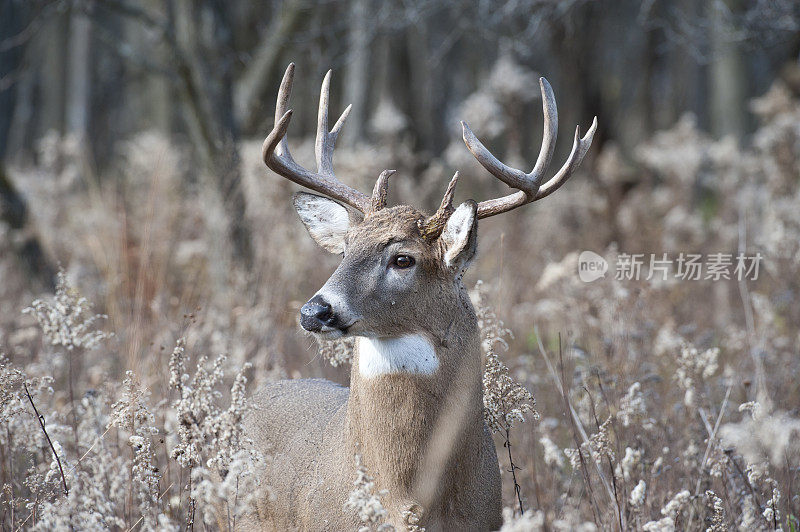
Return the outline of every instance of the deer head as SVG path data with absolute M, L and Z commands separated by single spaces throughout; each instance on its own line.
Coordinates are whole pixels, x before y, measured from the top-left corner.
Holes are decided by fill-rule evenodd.
M 346 109 L 332 129 L 328 130 L 329 71 L 322 82 L 315 150 L 318 171 L 307 170 L 296 163 L 289 152 L 286 133 L 292 114 L 287 108 L 294 74 L 294 64 L 289 64 L 278 93 L 274 127 L 264 142 L 262 155 L 267 166 L 281 176 L 328 197 L 305 193 L 294 194 L 294 205 L 309 234 L 326 250 L 342 255 L 342 262 L 327 282 L 301 309 L 301 324 L 306 330 L 327 338 L 352 335 L 374 338 L 394 338 L 412 334 L 423 335 L 431 340 L 439 339 L 452 321 L 453 311 L 463 313 L 465 291 L 460 278 L 476 253 L 478 220 L 505 212 L 546 197 L 562 186 L 578 167 L 591 144 L 596 127 L 596 117 L 584 138 L 576 127 L 572 150 L 566 162 L 550 180 L 542 180 L 553 156 L 557 132 L 557 108 L 551 87 L 544 78 L 540 78 L 544 117 L 543 143 L 534 168 L 529 173 L 507 166 L 494 157 L 475 136 L 466 123 L 462 121 L 463 137 L 467 147 L 485 169 L 516 191 L 506 196 L 477 203 L 469 200 L 454 208 L 452 201 L 458 173 L 452 179 L 436 212 L 431 217 L 409 206 L 386 207 L 386 193 L 391 170 L 384 171 L 378 178 L 370 197 L 343 184 L 334 175 L 332 162 L 335 142 L 351 108 Z

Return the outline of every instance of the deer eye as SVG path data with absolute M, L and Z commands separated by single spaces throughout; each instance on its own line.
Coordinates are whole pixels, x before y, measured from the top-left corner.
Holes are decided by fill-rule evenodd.
M 393 258 L 391 265 L 394 267 L 401 269 L 405 269 L 409 268 L 415 264 L 414 258 L 408 255 L 398 255 Z

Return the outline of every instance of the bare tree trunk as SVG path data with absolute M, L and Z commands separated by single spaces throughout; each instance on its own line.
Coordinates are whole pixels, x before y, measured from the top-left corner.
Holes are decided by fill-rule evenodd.
M 38 47 L 37 54 L 38 58 L 30 64 L 41 65 L 38 69 L 38 88 L 39 98 L 38 127 L 34 137 L 40 138 L 49 131 L 54 130 L 60 133 L 64 133 L 65 94 L 67 35 L 66 21 L 64 17 L 57 17 L 45 22 L 42 33 L 45 37 Z
M 31 57 L 36 57 L 39 47 L 34 45 L 29 40 L 0 52 L 0 76 L 9 81 L 7 86 L 0 87 L 0 165 L 4 161 L 15 159 L 20 162 L 22 157 L 32 155 L 30 148 L 34 144 L 36 109 L 34 98 L 38 72 L 31 64 Z M 33 16 L 26 3 L 10 3 L 3 8 L 0 20 L 0 41 L 4 42 L 19 35 L 23 28 L 30 24 Z
M 18 99 L 18 93 L 19 82 L 23 77 L 22 57 L 24 48 L 20 43 L 14 46 L 8 46 L 0 51 L 0 162 L 4 159 L 9 143 L 12 122 L 14 118 L 15 105 Z M 26 23 L 29 23 L 26 5 L 17 3 L 7 3 L 0 11 L 0 43 L 7 43 L 22 31 Z
M 125 63 L 126 77 L 131 80 L 123 86 L 125 92 L 124 99 L 128 103 L 125 107 L 126 117 L 130 130 L 137 131 L 144 129 L 155 129 L 164 133 L 169 133 L 173 129 L 175 114 L 175 99 L 174 88 L 164 76 L 155 75 L 139 76 L 142 66 Z M 122 25 L 126 41 L 131 43 L 131 48 L 137 50 L 146 50 L 148 46 L 148 36 L 142 29 L 141 21 L 130 19 L 125 19 Z M 153 57 L 148 58 L 155 64 L 165 64 L 169 58 L 162 47 L 153 50 Z M 143 4 L 155 11 L 161 4 L 161 0 L 144 0 Z
M 35 232 L 30 226 L 28 207 L 24 199 L 17 191 L 5 172 L 3 163 L 12 140 L 12 124 L 15 120 L 16 105 L 21 96 L 28 99 L 30 94 L 20 94 L 20 85 L 16 82 L 25 80 L 24 88 L 30 88 L 31 84 L 30 72 L 22 72 L 24 47 L 20 44 L 0 51 L 0 79 L 15 81 L 7 86 L 0 87 L 0 220 L 18 235 L 9 239 L 13 252 L 35 285 L 34 289 L 53 289 L 54 283 L 55 271 Z M 25 4 L 10 3 L 2 8 L 0 20 L 0 42 L 5 43 L 19 35 L 25 26 L 30 23 L 28 10 Z
M 82 141 L 86 139 L 89 127 L 90 114 L 91 68 L 90 70 L 91 54 L 90 46 L 91 38 L 91 21 L 85 14 L 79 11 L 75 11 L 70 14 L 68 62 L 65 123 L 67 133 L 77 136 Z
M 76 139 L 80 164 L 85 178 L 93 178 L 94 174 L 93 165 L 93 147 L 89 137 L 91 114 L 90 100 L 91 96 L 91 31 L 92 27 L 90 17 L 81 10 L 73 10 L 69 17 L 67 64 L 65 99 L 65 133 Z
M 226 231 L 234 260 L 242 265 L 248 273 L 253 267 L 252 237 L 250 227 L 245 215 L 246 202 L 242 188 L 240 161 L 236 143 L 238 138 L 233 108 L 232 76 L 230 58 L 216 56 L 232 53 L 231 30 L 224 18 L 225 3 L 212 0 L 201 7 L 210 16 L 201 18 L 197 7 L 181 2 L 176 3 L 173 11 L 176 36 L 177 67 L 190 131 L 196 147 L 202 155 L 206 166 L 212 173 L 215 187 L 220 196 L 228 227 Z
M 431 67 L 429 59 L 431 54 L 428 48 L 428 29 L 422 24 L 407 28 L 407 42 L 406 42 L 410 72 L 410 83 L 419 90 L 409 91 L 411 95 L 418 98 L 411 105 L 415 127 L 421 145 L 429 149 L 433 148 L 436 140 L 436 129 L 435 122 L 437 118 L 433 103 L 436 96 L 434 86 L 436 73 Z
M 363 139 L 367 117 L 368 73 L 370 58 L 370 14 L 372 10 L 371 0 L 354 0 L 351 5 L 348 45 L 348 53 L 349 61 L 345 72 L 344 93 L 344 100 L 353 106 L 349 116 L 347 127 L 342 131 L 346 142 L 351 143 L 359 142 Z
M 716 136 L 734 135 L 738 140 L 743 138 L 747 125 L 747 96 L 748 92 L 746 67 L 739 44 L 726 26 L 724 14 L 721 10 L 727 8 L 735 14 L 740 4 L 737 0 L 724 0 L 721 4 L 709 3 L 711 12 L 709 17 L 711 21 L 712 57 L 709 75 L 709 98 L 711 106 L 711 129 Z
M 586 81 L 586 73 L 590 72 L 592 45 L 597 40 L 594 32 L 597 28 L 586 22 L 597 16 L 597 11 L 591 12 L 592 6 L 586 5 L 577 15 L 578 21 L 572 23 L 577 27 L 585 27 L 583 31 L 573 33 L 562 19 L 557 22 L 551 46 L 555 52 L 560 71 L 557 92 L 560 102 L 569 102 L 569 105 L 560 104 L 558 111 L 560 124 L 580 124 L 583 131 L 585 131 L 587 118 L 599 113 L 599 106 L 588 105 L 588 100 L 593 96 L 587 93 L 592 89 Z M 601 129 L 594 139 L 594 145 L 598 146 L 605 131 Z M 569 143 L 557 147 L 557 153 L 569 149 Z M 609 127 L 600 115 L 597 120 Z
M 665 128 L 670 127 L 685 113 L 694 111 L 701 123 L 706 118 L 703 114 L 702 94 L 704 90 L 703 83 L 701 83 L 702 71 L 697 62 L 687 60 L 687 51 L 684 44 L 674 44 L 678 52 L 666 55 L 664 60 L 666 64 L 665 71 L 666 89 L 660 106 L 656 106 L 655 128 Z M 676 0 L 675 12 L 687 13 L 687 16 L 700 15 L 692 11 L 696 4 L 691 0 Z M 665 34 L 661 47 L 669 43 L 670 36 Z M 662 16 L 659 4 L 655 4 L 656 16 Z
M 260 123 L 262 115 L 266 113 L 263 102 L 268 100 L 271 106 L 272 99 L 262 98 L 271 80 L 269 74 L 274 69 L 284 42 L 289 34 L 293 32 L 301 18 L 300 4 L 295 0 L 284 3 L 280 13 L 273 17 L 254 53 L 235 88 L 234 97 L 235 117 L 243 130 L 248 131 Z

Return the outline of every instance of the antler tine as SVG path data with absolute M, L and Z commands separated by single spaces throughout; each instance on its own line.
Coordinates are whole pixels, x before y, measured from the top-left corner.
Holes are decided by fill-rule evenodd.
M 262 158 L 267 166 L 277 173 L 282 173 L 276 167 L 276 161 L 281 162 L 285 165 L 294 162 L 288 150 L 285 137 L 293 111 L 289 110 L 284 113 L 280 118 L 276 118 L 276 122 L 273 129 L 266 138 L 262 146 Z
M 592 140 L 597 128 L 597 117 L 594 117 L 591 126 L 585 135 L 581 139 L 580 134 L 580 125 L 576 127 L 572 150 L 566 162 L 557 173 L 553 177 L 540 187 L 533 201 L 540 200 L 554 192 L 563 185 L 580 165 L 591 146 Z
M 315 152 L 319 173 L 332 176 L 333 174 L 333 154 L 337 137 L 347 118 L 352 108 L 352 104 L 345 109 L 332 130 L 328 131 L 329 97 L 330 80 L 332 71 L 328 70 L 323 80 L 320 93 L 317 134 L 315 145 Z
M 286 70 L 279 89 L 276 104 L 275 125 L 263 143 L 262 156 L 265 164 L 276 173 L 300 185 L 340 201 L 357 209 L 363 213 L 367 213 L 371 205 L 371 198 L 360 192 L 341 183 L 334 174 L 332 163 L 336 138 L 350 110 L 350 106 L 345 110 L 331 131 L 327 131 L 330 70 L 325 76 L 321 90 L 315 153 L 317 161 L 318 172 L 311 172 L 295 162 L 289 151 L 286 133 L 292 114 L 292 110 L 287 110 L 294 76 L 294 64 L 290 63 Z
M 540 84 L 544 119 L 543 142 L 535 165 L 531 172 L 526 173 L 506 165 L 497 159 L 477 138 L 466 123 L 462 121 L 463 135 L 466 146 L 481 165 L 493 175 L 518 192 L 503 197 L 479 202 L 477 217 L 484 218 L 505 212 L 525 204 L 544 198 L 562 186 L 580 165 L 590 146 L 597 126 L 596 116 L 586 135 L 582 139 L 577 127 L 572 150 L 567 160 L 555 176 L 542 185 L 542 178 L 553 158 L 557 134 L 557 107 L 552 88 L 545 78 L 540 78 Z
M 375 184 L 371 199 L 370 213 L 373 213 L 382 209 L 386 206 L 388 187 L 388 181 L 389 177 L 396 173 L 396 170 L 384 170 L 379 176 Z
M 454 211 L 453 204 L 453 198 L 459 175 L 456 171 L 454 175 L 451 179 L 445 192 L 440 206 L 434 214 L 422 221 L 418 222 L 418 227 L 423 238 L 431 240 L 438 237 L 441 233 L 446 225 L 447 221 Z
M 454 210 L 453 206 L 452 206 L 455 189 L 459 178 L 459 173 L 456 171 L 451 179 L 445 192 L 441 203 L 439 208 L 436 212 L 445 211 L 449 213 L 447 214 L 451 214 Z
M 287 67 L 279 88 L 276 104 L 274 128 L 277 128 L 281 119 L 288 113 L 292 113 L 288 109 L 288 105 L 291 94 L 294 76 L 295 67 L 295 63 L 290 63 Z M 291 159 L 291 156 L 288 147 L 288 143 L 284 135 L 280 140 L 276 153 L 280 156 L 286 156 Z
M 555 97 L 551 85 L 543 76 L 539 78 L 542 101 L 542 105 L 544 121 L 542 145 L 535 165 L 531 173 L 535 176 L 541 177 L 549 166 L 552 160 L 555 149 L 558 130 L 558 112 Z

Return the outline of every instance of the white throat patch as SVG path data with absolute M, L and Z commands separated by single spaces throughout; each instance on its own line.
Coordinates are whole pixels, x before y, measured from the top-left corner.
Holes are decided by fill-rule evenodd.
M 428 339 L 421 335 L 414 334 L 393 338 L 383 339 L 362 337 L 358 338 L 359 358 L 359 372 L 361 376 L 368 378 L 386 374 L 399 373 L 404 373 L 430 375 L 436 371 L 439 365 L 439 361 L 432 344 Z

